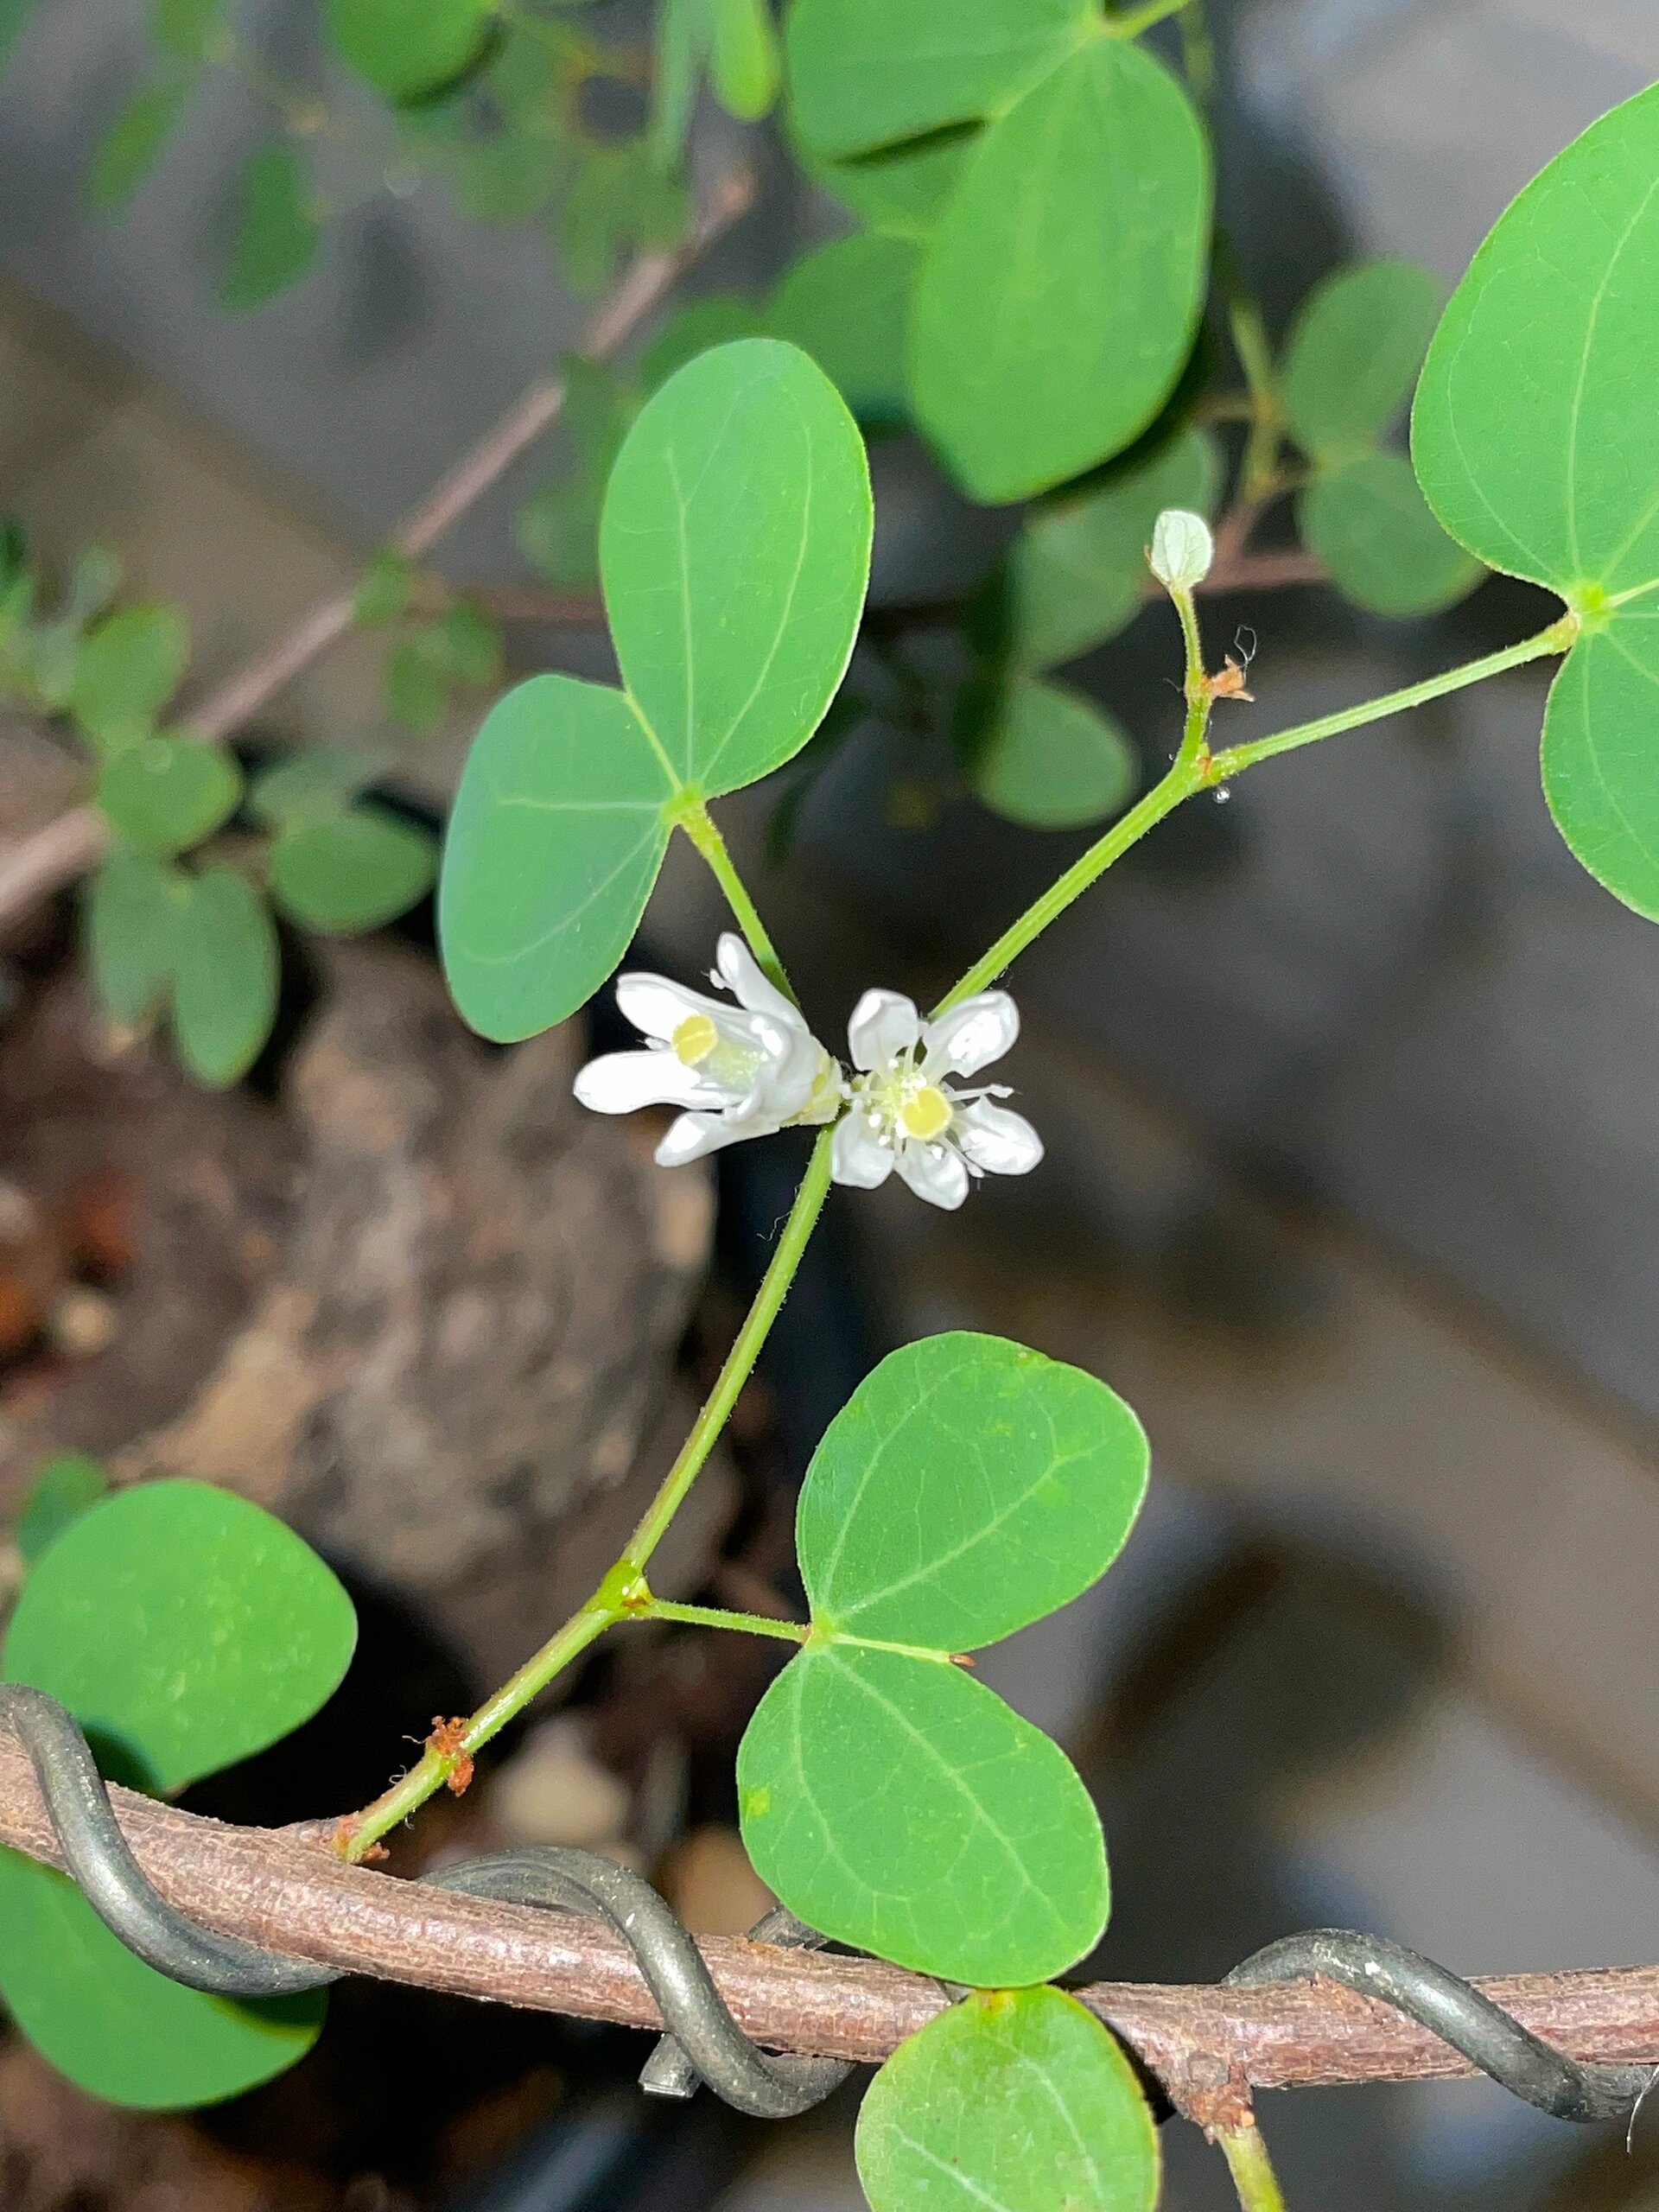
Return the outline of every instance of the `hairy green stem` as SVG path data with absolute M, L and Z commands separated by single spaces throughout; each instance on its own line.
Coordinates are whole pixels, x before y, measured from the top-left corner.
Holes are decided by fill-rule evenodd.
M 1219 2132 L 1216 2139 L 1226 2159 L 1243 2212 L 1286 2212 L 1285 2202 L 1259 2128 L 1251 2121 L 1236 2129 Z
M 677 815 L 677 820 L 719 883 L 747 944 L 768 978 L 792 1000 L 796 997 L 780 958 L 753 899 L 739 875 L 720 830 L 700 800 Z
M 665 1620 L 786 1640 L 798 1643 L 805 1642 L 810 1631 L 805 1624 L 752 1613 L 662 1600 L 653 1598 L 632 1611 L 633 1618 Z

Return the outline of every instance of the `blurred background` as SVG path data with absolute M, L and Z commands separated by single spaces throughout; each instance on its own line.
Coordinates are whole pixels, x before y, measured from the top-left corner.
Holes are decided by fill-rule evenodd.
M 987 1657 L 985 1676 L 1073 1751 L 1103 1809 L 1116 1906 L 1094 1969 L 1118 1979 L 1210 1980 L 1271 1936 L 1320 1923 L 1380 1929 L 1471 1973 L 1650 1960 L 1659 1925 L 1659 959 L 1651 930 L 1583 875 L 1548 823 L 1535 766 L 1545 678 L 1529 671 L 1274 764 L 1169 821 L 1021 963 L 1016 1083 L 1051 1159 L 944 1220 L 898 1192 L 843 1193 L 678 1548 L 676 1594 L 789 1595 L 791 1489 L 824 1421 L 886 1346 L 948 1325 L 1000 1330 L 1103 1376 L 1138 1408 L 1155 1448 L 1151 1500 L 1122 1562 L 1090 1597 Z M 283 1820 L 361 1801 L 436 1711 L 459 1711 L 586 1586 L 720 1356 L 791 1188 L 788 1144 L 723 1157 L 718 1185 L 652 1167 L 648 1132 L 579 1122 L 565 1096 L 580 1038 L 486 1057 L 447 1015 L 418 923 L 303 971 L 251 1089 L 217 1100 L 99 1032 L 63 972 L 67 921 L 41 913 L 12 943 L 0 1040 L 0 1179 L 27 1216 L 0 1291 L 40 1300 L 0 1371 L 0 1508 L 50 1443 L 234 1481 L 296 1515 L 358 1580 L 366 1629 L 347 1713 L 191 1800 L 232 1815 Z M 419 177 L 320 149 L 338 209 L 312 277 L 251 315 L 216 306 L 227 183 L 262 124 L 246 87 L 219 81 L 119 220 L 90 212 L 81 179 L 146 54 L 143 0 L 42 0 L 0 78 L 0 497 L 50 560 L 97 540 L 119 550 L 131 585 L 187 609 L 203 690 L 364 562 L 433 478 L 572 343 L 584 313 L 535 228 L 480 226 Z M 99 2112 L 16 2045 L 0 2046 L 0 2196 L 10 2212 L 691 2207 L 822 2212 L 855 2206 L 849 2092 L 810 2120 L 770 2131 L 698 2106 L 664 2116 L 626 2092 L 640 2039 L 348 1987 L 319 2052 L 273 2088 L 188 2126 Z M 1324 270 L 1363 254 L 1404 255 L 1452 282 L 1508 198 L 1583 126 L 1659 72 L 1654 0 L 1213 0 L 1224 220 L 1275 329 Z M 766 787 L 721 811 L 822 1035 L 870 982 L 934 995 L 1084 841 L 1009 827 L 949 793 L 924 741 L 855 728 L 800 800 L 785 865 Z M 419 1848 L 470 1852 L 491 1836 L 596 1843 L 650 1866 L 696 1926 L 741 1929 L 762 1906 L 734 1835 L 729 1755 L 771 1661 L 673 1635 L 600 1659 L 567 1712 L 513 1738 L 466 1807 L 433 1808 Z M 1520 2212 L 1659 2209 L 1659 2124 L 1622 2143 L 1555 2126 L 1483 2084 L 1268 2097 L 1262 2114 L 1292 2206 Z M 1205 603 L 1211 646 L 1254 632 L 1255 705 L 1223 706 L 1231 742 L 1506 643 L 1537 620 L 1522 589 L 1497 580 L 1433 622 L 1372 621 L 1316 588 Z M 988 565 L 999 532 L 899 436 L 876 443 L 877 603 L 926 603 Z M 758 159 L 763 203 L 694 273 L 692 291 L 756 289 L 837 219 L 754 135 L 712 114 L 699 124 L 699 175 Z M 1071 671 L 1158 763 L 1179 735 L 1175 623 L 1159 609 Z M 280 695 L 255 743 L 382 740 L 380 649 L 355 637 Z M 474 510 L 435 563 L 454 585 L 519 585 L 514 505 L 562 467 L 556 436 Z M 722 920 L 711 882 L 677 845 L 638 957 L 691 976 Z M 24 836 L 69 789 L 54 744 L 19 722 L 0 728 L 0 841 Z M 237 20 L 272 67 L 349 110 L 305 7 L 261 0 Z M 476 721 L 470 709 L 397 757 L 399 797 L 441 810 Z M 509 666 L 607 672 L 603 632 L 532 620 L 508 628 Z M 1179 2124 L 1164 2130 L 1171 2212 L 1231 2202 L 1221 2162 Z M 329 1310 L 325 1261 L 377 1236 L 386 1250 L 356 1308 Z M 505 1435 L 495 1300 L 512 1296 L 529 1393 Z M 407 1494 L 360 1480 L 353 1451 L 395 1421 Z M 533 1543 L 500 1502 L 515 1469 L 535 1497 Z M 419 1382 L 435 1343 L 463 1380 L 456 1393 Z

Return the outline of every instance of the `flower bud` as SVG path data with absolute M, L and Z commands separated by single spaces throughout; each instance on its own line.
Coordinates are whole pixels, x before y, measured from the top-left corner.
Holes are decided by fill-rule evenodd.
M 1214 558 L 1214 546 L 1211 531 L 1202 517 L 1190 511 L 1173 509 L 1163 511 L 1155 522 L 1148 559 L 1153 574 L 1171 591 L 1190 591 L 1207 576 Z

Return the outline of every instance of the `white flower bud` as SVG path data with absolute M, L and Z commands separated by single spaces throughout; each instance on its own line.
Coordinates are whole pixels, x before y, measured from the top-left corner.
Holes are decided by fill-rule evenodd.
M 1215 556 L 1211 533 L 1202 516 L 1190 511 L 1173 509 L 1160 512 L 1154 525 L 1148 559 L 1153 574 L 1171 591 L 1192 590 L 1209 574 Z

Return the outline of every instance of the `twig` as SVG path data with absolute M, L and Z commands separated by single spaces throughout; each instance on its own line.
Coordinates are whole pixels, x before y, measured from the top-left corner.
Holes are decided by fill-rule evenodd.
M 426 557 L 472 506 L 560 416 L 565 401 L 565 380 L 556 374 L 534 382 L 478 443 L 440 480 L 393 532 L 390 544 L 410 561 Z M 182 719 L 191 734 L 211 742 L 222 740 L 245 725 L 352 627 L 356 603 L 355 587 L 330 594 L 306 612 L 281 636 Z M 753 203 L 755 188 L 753 175 L 741 170 L 721 184 L 687 242 L 675 252 L 642 254 L 595 312 L 579 339 L 576 351 L 598 360 L 614 353 L 660 302 L 683 271 L 736 222 Z M 98 810 L 84 805 L 69 810 L 0 855 L 0 930 L 39 899 L 53 893 L 95 866 L 108 847 L 107 830 Z
M 662 2024 L 626 1946 L 599 1926 L 571 1917 L 483 1902 L 346 1866 L 303 1833 L 226 1827 L 118 1788 L 111 1795 L 124 1832 L 145 1872 L 175 1905 L 217 1930 L 353 1973 L 514 2005 L 653 2029 Z M 1142 2056 L 1180 2109 L 1205 2125 L 1237 2125 L 1250 2088 L 1459 2076 L 1471 2070 L 1442 2043 L 1391 2009 L 1328 1982 L 1253 1989 L 1094 1983 L 1078 1993 Z M 701 1944 L 715 1980 L 745 2031 L 771 2047 L 870 2063 L 882 2058 L 949 2001 L 938 1982 L 876 1961 L 789 1952 L 728 1938 Z M 1538 2033 L 1583 2060 L 1659 2061 L 1659 1967 L 1497 1978 L 1480 1985 Z M 27 1757 L 10 1733 L 0 1734 L 0 1842 L 54 1864 L 54 1838 Z

